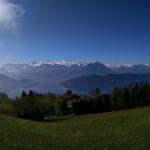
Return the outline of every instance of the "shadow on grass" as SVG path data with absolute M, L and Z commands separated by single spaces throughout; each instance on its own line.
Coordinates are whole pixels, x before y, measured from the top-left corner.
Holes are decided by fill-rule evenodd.
M 67 120 L 70 120 L 72 116 L 61 116 L 63 117 L 58 116 L 60 117 L 55 117 L 47 118 L 41 121 L 42 122 L 55 122 Z

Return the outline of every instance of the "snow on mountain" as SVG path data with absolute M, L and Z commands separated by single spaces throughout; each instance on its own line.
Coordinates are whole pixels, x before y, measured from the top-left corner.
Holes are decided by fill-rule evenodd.
M 133 66 L 134 65 L 128 64 L 122 64 L 124 65 L 116 64 L 105 64 L 105 66 L 111 69 L 116 68 L 125 67 L 129 67 L 129 68 Z
M 124 67 L 131 68 L 136 66 L 137 68 L 137 66 L 140 67 L 150 67 L 150 64 L 139 64 L 135 65 L 129 64 L 105 64 L 105 66 L 111 69 L 115 68 L 119 68 Z
M 35 72 L 39 71 L 48 72 L 46 73 L 53 71 L 61 71 L 59 70 L 67 71 L 71 70 L 69 71 L 75 70 L 73 71 L 80 69 L 82 73 L 82 71 L 83 69 L 91 67 L 91 70 L 95 69 L 94 73 L 100 71 L 105 74 L 106 74 L 107 71 L 105 70 L 109 70 L 108 72 L 110 73 L 110 69 L 111 70 L 117 73 L 145 73 L 150 72 L 150 64 L 142 64 L 138 65 L 124 64 L 123 65 L 117 64 L 103 64 L 97 61 L 80 62 L 74 61 L 60 61 L 46 60 L 44 61 L 35 61 L 31 63 L 17 64 L 7 64 L 0 67 L 0 73 L 7 73 L 24 72 Z M 99 67 L 96 67 L 97 66 Z
M 38 61 L 40 62 L 35 61 L 30 64 L 32 67 L 39 67 L 39 66 L 47 64 L 48 65 L 59 65 L 69 67 L 76 65 L 79 66 L 85 66 L 90 64 L 94 64 L 99 61 L 87 61 L 83 62 L 71 61 L 64 61 L 66 60 L 60 61 L 46 60 L 44 61 Z M 105 66 L 111 69 L 116 68 L 125 67 L 130 68 L 134 66 L 137 66 L 150 67 L 150 64 L 141 64 L 137 65 L 127 64 L 104 64 Z
M 31 66 L 36 67 L 47 64 L 48 65 L 60 65 L 70 67 L 74 65 L 79 65 L 77 66 L 85 65 L 88 63 L 84 63 L 72 61 L 50 61 L 46 60 L 46 61 L 37 62 L 35 61 L 31 63 Z
M 106 65 L 107 67 L 113 70 L 117 73 L 149 73 L 150 71 L 150 64 L 144 64 L 132 65 L 128 64 L 130 65 L 126 64 L 128 65 L 124 64 L 126 65 L 113 65 L 109 64 L 111 65 Z

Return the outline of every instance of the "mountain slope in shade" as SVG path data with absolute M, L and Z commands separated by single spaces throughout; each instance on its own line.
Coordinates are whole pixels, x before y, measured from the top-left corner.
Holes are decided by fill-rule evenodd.
M 87 65 L 81 69 L 79 71 L 81 75 L 91 75 L 92 74 L 103 75 L 115 73 L 114 71 L 107 67 L 103 64 L 99 62 L 93 62 L 95 63 L 91 63 Z
M 62 83 L 63 86 L 67 88 L 75 90 L 79 92 L 85 93 L 89 93 L 91 91 L 96 88 L 100 88 L 103 92 L 111 92 L 113 88 L 117 86 L 119 87 L 123 87 L 127 86 L 131 84 L 136 84 L 134 83 L 139 82 L 143 81 L 146 82 L 150 82 L 150 73 L 146 74 L 134 74 L 128 73 L 130 74 L 113 74 L 102 76 L 95 75 L 85 76 L 68 80 Z
M 7 76 L 0 74 L 0 91 L 6 93 L 10 96 L 15 96 L 21 93 L 18 92 L 28 88 L 31 88 L 37 85 L 37 83 L 33 81 L 27 79 L 17 80 L 11 78 Z

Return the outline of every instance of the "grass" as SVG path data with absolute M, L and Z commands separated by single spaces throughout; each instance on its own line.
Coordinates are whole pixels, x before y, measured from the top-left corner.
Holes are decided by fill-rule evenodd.
M 143 108 L 114 112 L 100 114 L 80 116 L 75 116 L 57 119 L 52 119 L 46 122 L 38 122 L 23 120 L 8 116 L 4 115 L 0 115 L 0 150 L 148 150 L 150 147 L 150 107 L 143 107 Z

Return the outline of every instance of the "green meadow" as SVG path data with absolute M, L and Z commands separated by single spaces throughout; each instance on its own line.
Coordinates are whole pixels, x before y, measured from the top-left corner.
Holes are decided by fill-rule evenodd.
M 71 116 L 59 118 L 52 118 L 48 120 L 43 122 L 39 122 L 19 119 L 6 115 L 0 114 L 0 150 L 148 150 L 150 147 L 150 107 L 144 107 L 140 108 L 115 112 L 104 113 L 91 115 L 75 116 Z

